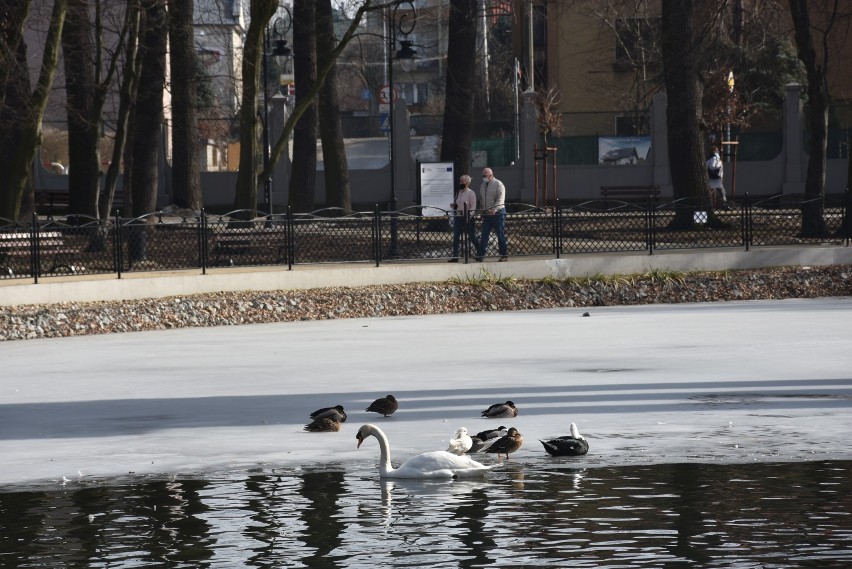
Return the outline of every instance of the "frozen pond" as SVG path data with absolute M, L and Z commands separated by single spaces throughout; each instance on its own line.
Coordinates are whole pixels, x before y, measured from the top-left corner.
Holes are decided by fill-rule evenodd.
M 852 299 L 835 299 L 634 307 L 579 309 L 291 323 L 0 343 L 0 449 L 5 461 L 0 474 L 1 558 L 27 566 L 53 538 L 69 545 L 73 555 L 40 566 L 132 566 L 185 559 L 186 566 L 279 566 L 286 550 L 294 566 L 477 566 L 486 564 L 554 566 L 677 566 L 799 566 L 809 558 L 818 566 L 852 564 L 849 476 L 852 387 Z M 370 438 L 356 451 L 354 434 L 364 422 L 378 423 L 388 433 L 395 463 L 422 451 L 443 449 L 458 426 L 475 432 L 502 422 L 523 432 L 526 443 L 508 462 L 488 454 L 481 462 L 499 465 L 481 481 L 449 483 L 395 482 L 393 490 L 377 481 L 378 444 Z M 591 443 L 589 456 L 553 460 L 535 439 L 566 434 L 575 421 Z M 335 403 L 344 405 L 350 418 L 338 433 L 302 433 L 309 411 Z M 400 401 L 400 410 L 389 419 L 363 412 L 370 401 L 389 392 Z M 489 404 L 509 399 L 518 404 L 518 418 L 495 421 L 478 417 Z

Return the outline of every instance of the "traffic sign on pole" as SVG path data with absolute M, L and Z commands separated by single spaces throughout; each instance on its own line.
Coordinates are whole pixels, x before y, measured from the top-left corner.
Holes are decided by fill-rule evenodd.
M 390 85 L 383 85 L 380 89 L 378 93 L 378 99 L 380 104 L 389 104 L 391 101 L 391 96 L 394 103 L 398 98 L 398 91 L 396 88 L 392 89 Z

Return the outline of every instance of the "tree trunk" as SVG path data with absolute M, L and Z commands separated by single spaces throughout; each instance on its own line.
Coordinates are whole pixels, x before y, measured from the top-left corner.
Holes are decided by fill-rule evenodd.
M 692 0 L 663 0 L 661 21 L 663 72 L 668 101 L 667 108 L 667 129 L 669 140 L 669 158 L 674 198 L 694 198 L 696 207 L 700 203 L 710 208 L 707 187 L 708 182 L 702 147 L 700 121 L 702 92 L 698 77 L 693 20 L 693 9 Z M 672 228 L 689 228 L 694 224 L 694 206 L 677 209 Z
M 0 108 L 3 107 L 9 82 L 19 73 L 18 66 L 18 61 L 15 55 L 20 47 L 23 40 L 24 27 L 31 5 L 31 0 L 0 0 Z
M 339 83 L 336 65 L 333 66 L 321 87 L 319 102 L 319 124 L 322 143 L 327 207 L 339 207 L 348 212 L 352 209 L 349 181 L 349 174 L 339 110 L 340 110 Z M 331 0 L 318 0 L 316 6 L 316 30 L 318 64 L 321 68 L 331 57 L 336 43 L 334 35 Z
M 132 217 L 138 217 L 156 210 L 156 201 L 163 120 L 163 91 L 165 79 L 165 66 L 167 31 L 165 7 L 164 0 L 147 0 L 144 4 L 144 21 L 140 49 L 142 61 L 133 128 L 131 184 L 132 188 Z
M 0 217 L 12 220 L 18 219 L 36 151 L 40 143 L 41 123 L 57 65 L 61 34 L 67 10 L 67 0 L 55 0 L 45 41 L 40 73 L 34 90 L 30 92 L 29 78 L 26 69 L 26 47 L 22 41 L 18 42 L 15 53 L 2 53 L 3 61 L 0 67 L 10 64 L 11 68 L 5 91 L 6 107 L 1 111 L 3 131 L 0 138 Z M 20 98 L 14 105 L 10 100 L 10 95 Z M 6 132 L 6 125 L 13 125 L 12 132 Z
M 447 71 L 445 93 L 445 102 L 440 160 L 455 162 L 456 177 L 463 174 L 470 174 L 472 159 L 472 134 L 476 62 L 476 20 L 477 0 L 451 0 L 448 33 Z
M 235 203 L 235 209 L 255 210 L 257 206 L 258 184 L 258 162 L 260 146 L 260 113 L 257 102 L 260 82 L 261 59 L 264 55 L 263 50 L 264 30 L 277 8 L 277 0 L 250 0 L 250 21 L 245 40 L 242 63 L 242 92 L 240 116 L 240 152 Z
M 824 193 L 826 170 L 828 127 L 829 95 L 827 81 L 827 68 L 828 56 L 827 47 L 821 62 L 814 47 L 807 0 L 790 0 L 791 14 L 794 24 L 798 57 L 805 66 L 808 82 L 807 90 L 810 109 L 808 120 L 810 133 L 808 166 L 805 190 L 805 201 L 802 206 L 802 236 L 809 237 L 826 236 L 828 232 L 824 218 Z
M 65 85 L 67 96 L 67 112 L 69 167 L 68 179 L 69 191 L 69 214 L 79 214 L 97 218 L 98 214 L 98 198 L 100 177 L 100 155 L 99 150 L 101 119 L 100 110 L 96 104 L 96 83 L 94 73 L 97 58 L 92 40 L 92 27 L 89 16 L 90 0 L 69 0 L 68 12 L 62 38 L 65 72 Z
M 197 73 L 193 26 L 194 0 L 184 0 L 170 3 L 169 20 L 170 66 L 173 125 L 173 146 L 172 150 L 173 166 L 172 176 L 173 200 L 176 205 L 194 210 L 201 210 L 202 200 L 200 180 L 199 141 L 199 133 L 197 117 Z
M 313 210 L 315 202 L 317 125 L 318 127 L 317 105 L 315 101 L 307 107 L 295 126 L 293 144 L 293 171 L 290 178 L 289 197 L 289 204 L 294 212 L 309 212 Z M 294 34 L 294 77 L 296 88 L 296 105 L 306 98 L 317 80 L 315 0 L 294 0 L 293 6 Z
M 116 129 L 112 156 L 106 172 L 104 186 L 104 199 L 99 203 L 101 219 L 106 219 L 110 215 L 122 162 L 125 155 L 128 141 L 128 127 L 131 110 L 135 105 L 139 70 L 138 45 L 142 17 L 139 4 L 135 2 L 128 6 L 127 19 L 127 38 L 124 45 L 125 60 L 124 71 L 119 90 L 119 108 L 116 120 Z M 130 198 L 124 200 L 124 213 L 128 213 L 132 210 Z M 132 161 L 127 161 L 124 169 L 129 169 Z M 126 191 L 131 187 L 128 183 Z

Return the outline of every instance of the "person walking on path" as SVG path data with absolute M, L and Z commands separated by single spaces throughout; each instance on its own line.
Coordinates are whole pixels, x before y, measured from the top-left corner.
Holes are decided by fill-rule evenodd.
M 506 213 L 505 208 L 505 186 L 501 181 L 495 178 L 491 169 L 486 167 L 482 172 L 482 183 L 480 187 L 480 196 L 483 212 L 481 235 L 479 249 L 475 260 L 482 261 L 488 246 L 490 234 L 493 228 L 497 234 L 500 262 L 507 261 L 507 244 L 505 232 Z
M 477 200 L 475 192 L 469 188 L 471 181 L 471 177 L 465 174 L 460 177 L 459 182 L 459 188 L 454 201 L 450 206 L 454 210 L 453 227 L 453 241 L 452 256 L 448 262 L 458 262 L 459 252 L 459 244 L 466 227 L 468 232 L 469 242 L 473 247 L 478 248 L 478 243 L 476 239 L 475 226 L 472 216 L 473 211 L 476 209 L 476 204 Z
M 713 155 L 707 160 L 708 180 L 708 185 L 711 202 L 715 208 L 720 202 L 722 209 L 726 210 L 730 209 L 727 202 L 725 189 L 723 183 L 723 164 L 720 158 L 718 147 L 713 146 L 711 151 Z

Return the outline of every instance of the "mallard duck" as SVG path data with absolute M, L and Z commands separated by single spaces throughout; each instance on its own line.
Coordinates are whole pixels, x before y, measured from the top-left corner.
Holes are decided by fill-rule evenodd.
M 466 427 L 457 428 L 453 438 L 449 440 L 449 445 L 446 451 L 456 455 L 462 455 L 470 449 L 473 443 L 472 439 L 469 435 Z
M 553 456 L 579 456 L 587 454 L 589 447 L 588 441 L 579 432 L 576 423 L 571 423 L 570 428 L 571 435 L 561 436 L 553 439 L 540 441 L 548 453 Z
M 316 419 L 328 417 L 333 418 L 341 422 L 346 422 L 347 416 L 342 405 L 335 405 L 337 406 L 318 409 L 310 414 L 311 419 Z
M 304 431 L 315 432 L 338 432 L 340 429 L 341 423 L 338 419 L 331 417 L 318 417 L 304 427 Z
M 488 409 L 482 411 L 481 416 L 488 418 L 512 418 L 517 417 L 518 413 L 517 409 L 512 401 L 507 401 L 504 403 L 499 403 L 491 405 Z
M 507 434 L 494 441 L 484 452 L 489 453 L 496 453 L 499 459 L 500 454 L 505 454 L 507 459 L 509 458 L 509 454 L 517 451 L 523 444 L 523 438 L 520 432 L 515 428 L 513 427 L 508 430 Z
M 369 405 L 366 409 L 367 412 L 375 412 L 381 414 L 385 417 L 387 417 L 397 411 L 398 407 L 398 403 L 394 396 L 389 394 L 386 397 L 377 399 Z
M 379 440 L 381 454 L 379 470 L 381 478 L 442 478 L 449 479 L 484 475 L 491 467 L 482 464 L 466 456 L 458 456 L 445 451 L 436 451 L 424 453 L 413 457 L 396 469 L 391 466 L 389 443 L 386 436 L 380 428 L 372 424 L 365 424 L 358 431 L 356 435 L 358 449 L 368 436 L 375 436 Z
M 491 445 L 498 438 L 507 434 L 507 428 L 502 425 L 496 429 L 492 429 L 483 431 L 471 436 L 472 445 L 468 452 L 472 453 L 476 452 L 480 452 Z

